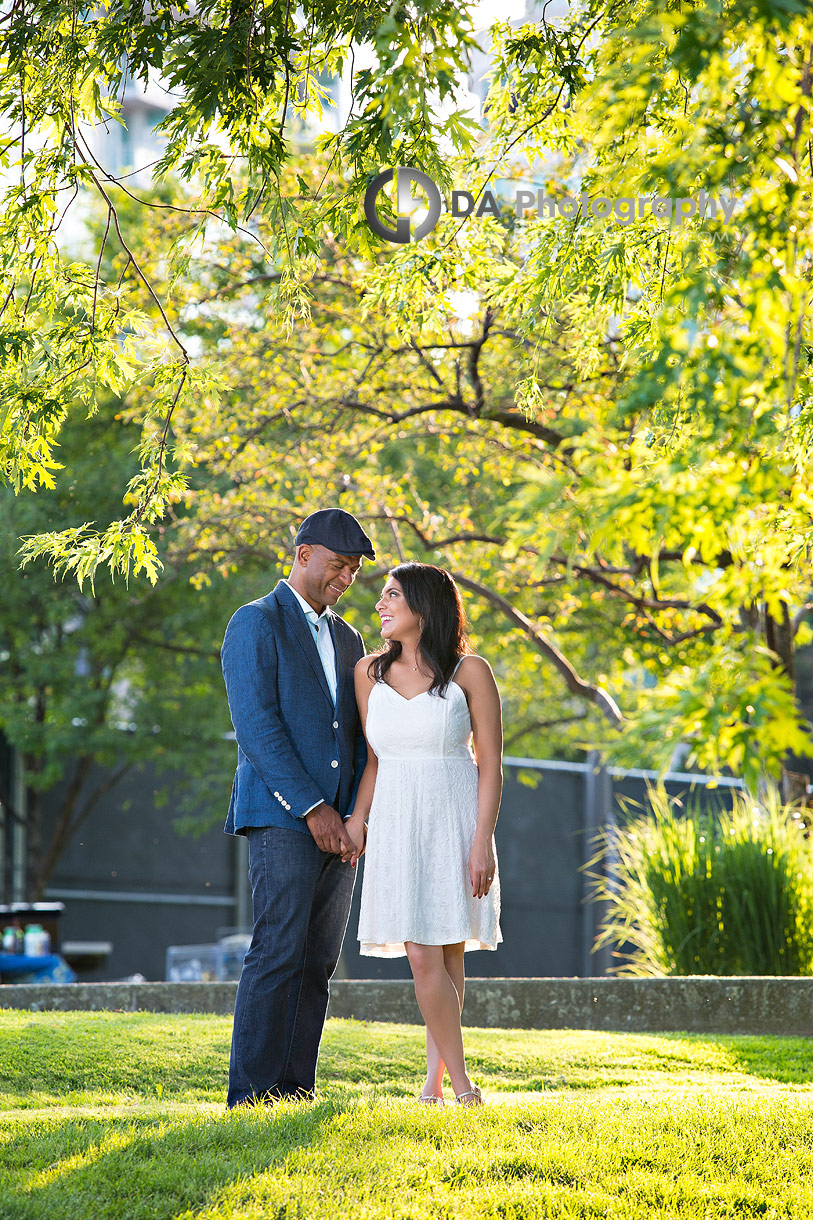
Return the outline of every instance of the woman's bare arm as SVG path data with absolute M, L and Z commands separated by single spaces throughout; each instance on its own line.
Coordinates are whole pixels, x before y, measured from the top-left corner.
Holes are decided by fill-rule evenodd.
M 500 696 L 491 668 L 484 658 L 477 656 L 467 656 L 459 668 L 457 678 L 467 697 L 472 725 L 473 747 L 479 773 L 478 788 L 478 815 L 474 839 L 468 863 L 474 897 L 482 897 L 488 893 L 495 871 L 493 836 L 499 810 L 502 791 L 502 725 Z
M 345 823 L 345 827 L 356 845 L 361 847 L 359 855 L 363 854 L 364 832 L 372 801 L 378 767 L 378 759 L 367 740 L 367 762 L 360 782 L 352 815 Z M 354 674 L 356 697 L 361 725 L 366 737 L 366 725 L 369 695 L 375 682 L 368 676 L 367 669 L 371 658 L 366 656 L 356 663 Z

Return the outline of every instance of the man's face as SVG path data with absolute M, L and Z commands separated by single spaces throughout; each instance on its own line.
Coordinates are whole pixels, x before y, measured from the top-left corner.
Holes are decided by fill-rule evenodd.
M 308 600 L 323 605 L 333 606 L 347 589 L 351 586 L 361 566 L 362 557 L 358 555 L 350 556 L 336 553 L 318 544 L 303 544 L 300 548 L 298 556 L 302 571 L 302 578 Z

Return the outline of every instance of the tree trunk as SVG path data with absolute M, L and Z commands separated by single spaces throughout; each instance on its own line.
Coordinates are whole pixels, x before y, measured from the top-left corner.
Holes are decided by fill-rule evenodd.
M 62 853 L 67 846 L 73 832 L 72 821 L 79 795 L 92 766 L 92 759 L 86 757 L 77 760 L 72 777 L 60 805 L 55 824 L 46 851 L 40 834 L 35 870 L 32 876 L 32 892 L 35 901 L 41 900 L 46 886 Z
M 792 681 L 795 675 L 793 626 L 787 605 L 783 603 L 782 608 L 783 612 L 782 617 L 779 621 L 771 615 L 765 606 L 764 611 L 764 633 L 767 646 L 778 658 L 778 666 Z
M 41 898 L 61 857 L 79 828 L 87 818 L 102 796 L 113 788 L 134 765 L 129 761 L 106 775 L 79 805 L 79 798 L 95 761 L 88 756 L 78 760 L 70 783 L 60 807 L 55 826 L 46 851 L 40 860 L 33 892 L 37 900 Z
M 26 901 L 36 901 L 40 899 L 38 880 L 43 841 L 42 830 L 42 802 L 39 790 L 29 788 L 27 792 L 25 825 Z
M 763 616 L 765 641 L 767 646 L 776 656 L 775 667 L 794 683 L 795 675 L 794 626 L 787 605 L 783 603 L 782 619 L 775 619 L 765 606 Z M 809 770 L 801 771 L 793 769 L 788 765 L 793 758 L 789 753 L 782 761 L 780 781 L 780 789 L 783 802 L 787 804 L 794 803 L 809 808 L 812 802 L 807 788 L 811 781 Z

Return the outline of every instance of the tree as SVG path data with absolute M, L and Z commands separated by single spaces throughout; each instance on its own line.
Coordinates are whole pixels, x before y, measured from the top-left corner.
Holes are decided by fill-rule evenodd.
M 40 897 L 62 852 L 100 799 L 128 772 L 148 759 L 161 776 L 162 799 L 172 803 L 173 815 L 192 810 L 200 822 L 226 810 L 233 751 L 219 665 L 219 647 L 225 623 L 241 595 L 241 582 L 215 582 L 198 590 L 189 582 L 192 571 L 177 552 L 156 589 L 144 584 L 135 591 L 110 583 L 81 591 L 74 581 L 58 582 L 42 562 L 16 572 L 14 554 L 19 536 L 60 523 L 79 524 L 90 511 L 100 520 L 117 512 L 117 490 L 138 432 L 116 418 L 109 406 L 81 429 L 71 423 L 62 431 L 60 456 L 65 470 L 57 489 L 18 499 L 9 488 L 0 490 L 5 577 L 0 634 L 0 731 L 18 753 L 27 794 L 28 894 Z M 46 829 L 41 810 L 43 794 L 56 789 L 56 806 Z M 166 555 L 168 537 L 159 541 L 159 555 Z M 13 814 L 9 792 L 0 797 Z
M 607 685 L 628 717 L 623 738 L 585 726 L 620 761 L 665 757 L 685 738 L 699 764 L 755 776 L 778 769 L 786 749 L 809 750 L 809 733 L 792 696 L 795 649 L 805 640 L 811 539 L 810 218 L 813 15 L 800 0 L 674 6 L 664 0 L 585 1 L 556 26 L 545 20 L 499 29 L 482 140 L 453 118 L 461 160 L 438 157 L 439 122 L 425 127 L 411 115 L 388 145 L 364 142 L 364 115 L 328 141 L 310 170 L 278 163 L 275 200 L 251 218 L 265 250 L 208 229 L 203 268 L 195 257 L 196 224 L 165 225 L 165 249 L 185 252 L 164 283 L 180 296 L 173 316 L 182 334 L 200 333 L 212 363 L 209 382 L 179 402 L 171 426 L 184 441 L 181 461 L 216 481 L 193 491 L 199 552 L 228 566 L 230 549 L 276 546 L 305 503 L 325 487 L 387 523 L 395 553 L 406 535 L 453 568 L 479 596 L 506 613 L 567 675 L 577 699 Z M 460 220 L 447 213 L 423 242 L 393 250 L 376 247 L 357 206 L 365 181 L 383 163 L 417 164 L 445 186 L 463 181 L 485 213 Z M 553 217 L 501 208 L 485 193 L 497 180 L 534 185 L 562 203 Z M 406 54 L 405 98 L 424 97 L 427 118 L 437 111 L 426 88 L 425 59 Z M 300 304 L 303 283 L 315 299 L 290 332 L 274 319 Z M 53 537 L 38 549 L 69 563 L 71 537 Z M 128 287 L 145 327 L 149 311 L 131 276 Z M 576 659 L 568 671 L 551 650 L 555 639 Z M 225 308 L 245 283 L 259 297 Z M 238 194 L 252 168 L 234 166 Z M 698 215 L 709 195 L 716 200 L 716 215 Z
M 116 0 L 101 7 L 53 4 L 52 0 L 16 0 L 0 15 L 0 107 L 10 130 L 0 155 L 7 180 L 0 223 L 0 256 L 4 279 L 0 309 L 0 468 L 15 490 L 54 486 L 56 440 L 67 416 L 95 410 L 99 396 L 137 385 L 149 386 L 139 472 L 129 482 L 131 513 L 101 530 L 91 525 L 55 532 L 41 549 L 85 580 L 104 564 L 116 572 L 144 572 L 154 582 L 158 571 L 152 527 L 183 486 L 172 438 L 172 415 L 214 382 L 205 368 L 194 362 L 163 298 L 155 290 L 137 243 L 126 245 L 119 218 L 114 178 L 93 155 L 87 127 L 116 123 L 126 82 L 159 75 L 180 99 L 161 124 L 167 141 L 155 180 L 171 174 L 194 184 L 195 198 L 183 206 L 193 225 L 166 254 L 172 269 L 170 285 L 183 275 L 191 250 L 214 221 L 256 237 L 257 221 L 265 221 L 264 250 L 293 273 L 327 217 L 343 230 L 362 232 L 355 206 L 370 166 L 408 154 L 443 175 L 437 140 L 443 136 L 459 149 L 470 143 L 475 125 L 458 116 L 437 118 L 436 107 L 453 97 L 471 45 L 468 11 L 450 0 L 422 0 L 410 5 L 318 0 L 295 6 L 264 0 L 185 0 L 145 5 L 138 0 Z M 355 182 L 347 199 L 319 195 L 296 201 L 284 196 L 278 179 L 291 147 L 285 124 L 291 115 L 320 114 L 324 95 L 318 79 L 347 66 L 352 77 L 353 111 L 342 133 L 323 142 L 326 156 L 351 169 Z M 80 191 L 101 200 L 106 214 L 97 262 L 69 260 L 58 246 L 59 227 Z M 158 317 L 153 324 L 117 281 L 101 275 L 108 238 L 125 243 L 127 263 Z M 355 69 L 355 48 L 364 43 L 375 48 L 375 66 Z M 302 301 L 295 274 L 288 274 L 291 305 Z
M 469 594 L 478 642 L 498 663 L 506 695 L 509 752 L 548 752 L 599 745 L 615 761 L 664 767 L 683 738 L 704 767 L 756 776 L 776 769 L 790 744 L 804 754 L 810 740 L 792 690 L 740 611 L 736 590 L 759 576 L 764 519 L 783 510 L 767 472 L 773 461 L 769 438 L 758 449 L 767 467 L 752 499 L 742 504 L 740 551 L 721 568 L 718 549 L 684 558 L 702 527 L 716 540 L 743 489 L 713 449 L 692 474 L 693 500 L 681 464 L 628 441 L 611 422 L 626 376 L 615 357 L 592 375 L 578 373 L 572 328 L 559 319 L 545 344 L 522 337 L 522 311 L 478 303 L 478 276 L 522 240 L 522 234 L 493 224 L 470 254 L 469 297 L 415 336 L 402 337 L 398 310 L 371 305 L 370 270 L 341 249 L 326 247 L 313 280 L 312 318 L 290 334 L 259 294 L 274 277 L 243 242 L 231 241 L 190 265 L 186 296 L 177 303 L 186 332 L 218 365 L 226 388 L 216 402 L 203 398 L 179 417 L 178 432 L 197 466 L 181 536 L 201 569 L 237 570 L 247 556 L 281 563 L 302 515 L 327 495 L 364 517 L 385 563 L 415 556 L 448 565 Z M 656 559 L 636 550 L 636 511 L 656 496 L 663 540 Z M 517 388 L 530 376 L 558 407 L 530 419 L 517 405 Z M 626 714 L 620 735 L 608 690 Z M 734 568 L 729 584 L 713 589 L 716 573 Z M 796 576 L 793 597 L 805 597 L 806 572 Z M 798 609 L 795 644 L 810 634 Z M 378 271 L 386 277 L 393 259 L 383 256 Z M 592 536 L 603 539 L 591 553 L 586 545 Z M 625 513 L 623 531 L 610 528 Z
M 810 640 L 802 615 L 810 584 L 806 566 L 793 573 L 764 522 L 788 519 L 784 467 L 769 434 L 753 447 L 750 465 L 698 444 L 691 467 L 611 424 L 625 374 L 600 369 L 595 377 L 578 376 L 564 329 L 528 354 L 518 335 L 519 318 L 486 306 L 467 338 L 454 321 L 445 334 L 404 342 L 392 334 L 391 312 L 365 309 L 366 286 L 354 283 L 348 262 L 331 261 L 316 292 L 312 325 L 291 337 L 261 320 L 246 300 L 199 325 L 199 337 L 222 351 L 223 376 L 234 389 L 183 418 L 188 444 L 218 480 L 195 491 L 189 522 L 200 562 L 230 566 L 246 548 L 273 555 L 299 505 L 314 504 L 325 489 L 364 517 L 390 561 L 414 555 L 449 566 L 474 599 L 494 610 L 483 637 L 500 657 L 509 691 L 509 726 L 542 726 L 518 751 L 561 749 L 565 740 L 601 746 L 620 764 L 666 766 L 681 738 L 691 744 L 691 757 L 713 772 L 728 766 L 751 779 L 777 769 L 788 748 L 809 754 L 808 730 L 793 697 L 792 667 L 797 645 Z M 514 404 L 515 387 L 529 362 L 558 409 L 531 421 Z M 787 625 L 783 654 L 777 645 L 767 601 L 780 577 Z M 626 714 L 623 734 L 589 708 L 596 704 L 612 714 L 601 688 L 607 689 Z M 220 271 L 205 268 L 211 308 L 212 276 L 232 277 L 238 261 L 231 250 Z M 532 649 L 520 649 L 504 635 L 509 622 L 520 630 Z

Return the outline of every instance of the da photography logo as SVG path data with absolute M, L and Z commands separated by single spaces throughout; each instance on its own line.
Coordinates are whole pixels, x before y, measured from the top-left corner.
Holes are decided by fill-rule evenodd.
M 616 198 L 602 195 L 590 196 L 583 192 L 576 196 L 569 194 L 550 196 L 543 190 L 516 189 L 513 210 L 515 220 L 593 218 L 627 227 L 648 215 L 674 226 L 692 218 L 704 221 L 709 216 L 727 225 L 733 218 L 738 202 L 737 198 L 721 196 L 715 199 L 702 188 L 694 197 L 661 196 Z M 427 174 L 412 166 L 381 171 L 368 185 L 364 198 L 364 214 L 371 228 L 379 237 L 389 242 L 403 244 L 418 242 L 433 230 L 439 219 L 443 202 L 438 186 Z M 447 214 L 456 219 L 489 216 L 499 219 L 512 203 L 504 196 L 484 187 L 477 195 L 466 189 L 453 189 L 447 205 Z M 384 224 L 378 214 L 376 202 L 382 190 L 392 182 L 397 173 L 397 217 L 395 230 Z M 412 213 L 421 208 L 426 209 L 426 215 L 413 227 Z M 412 196 L 413 184 L 425 193 L 425 200 Z
M 430 177 L 412 165 L 383 171 L 370 182 L 364 195 L 364 211 L 367 222 L 377 235 L 388 242 L 406 244 L 419 241 L 434 228 L 440 216 L 442 201 L 439 189 Z M 397 172 L 397 217 L 395 230 L 389 227 L 380 220 L 376 205 L 377 199 L 381 192 L 393 179 Z M 427 215 L 412 229 L 412 210 L 428 206 Z M 422 188 L 426 196 L 427 203 L 412 196 L 412 184 Z

